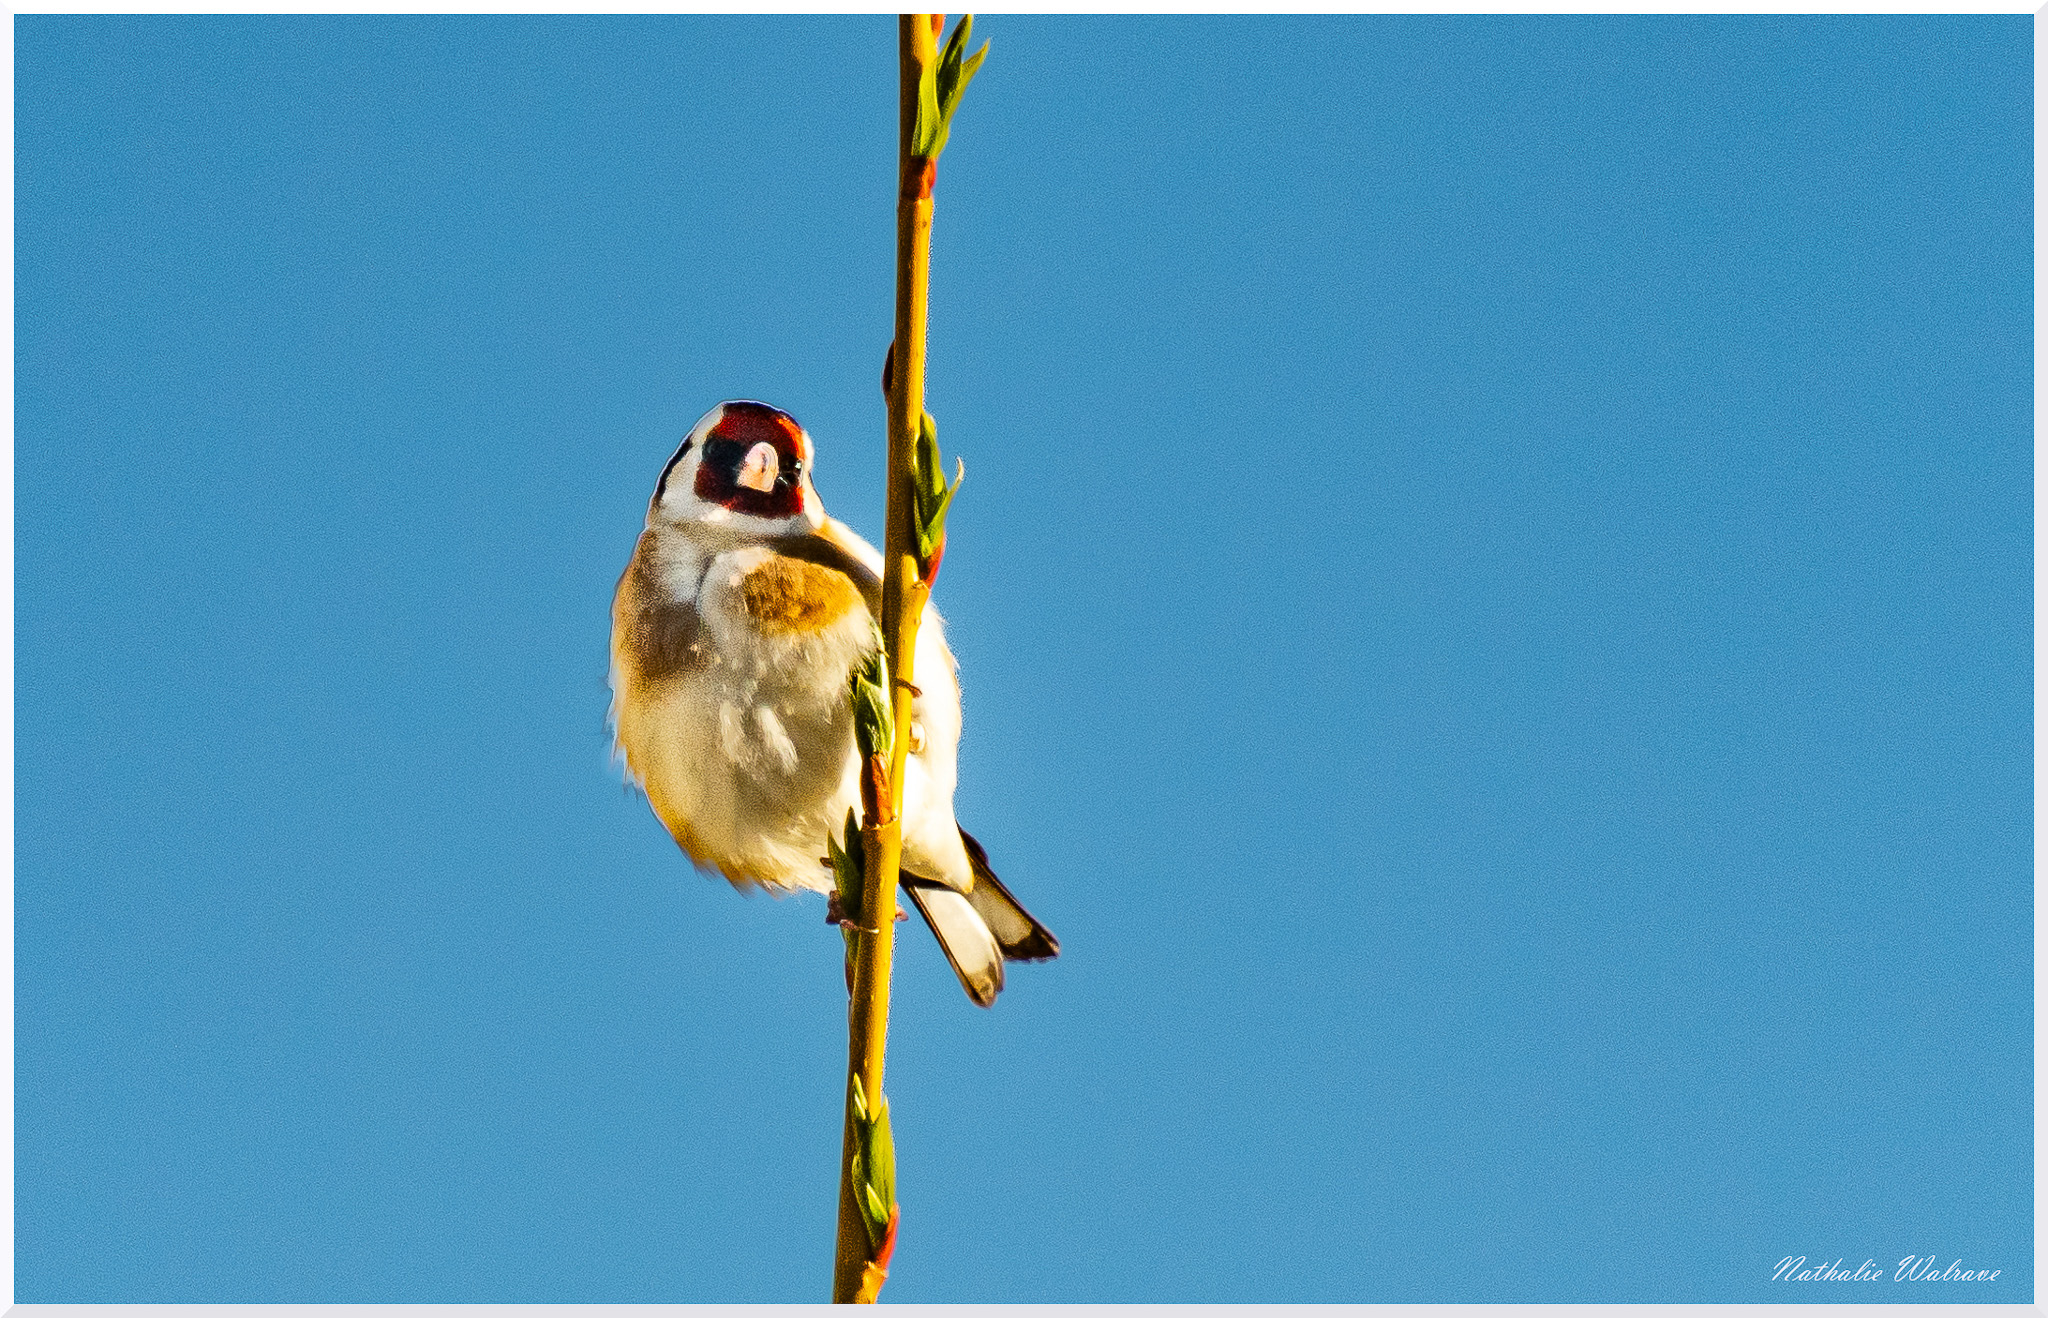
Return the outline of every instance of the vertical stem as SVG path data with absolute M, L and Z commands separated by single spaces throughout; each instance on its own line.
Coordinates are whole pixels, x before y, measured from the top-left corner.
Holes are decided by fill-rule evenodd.
M 851 1102 L 853 1078 L 858 1077 L 871 1108 L 881 1104 L 901 836 L 901 811 L 905 758 L 909 747 L 916 637 L 927 590 L 921 583 L 914 550 L 912 460 L 923 404 L 934 161 L 912 154 L 918 91 L 926 70 L 936 64 L 940 15 L 899 15 L 900 100 L 895 337 L 888 401 L 887 512 L 882 626 L 890 676 L 895 738 L 887 775 L 887 797 L 863 819 L 864 905 L 859 924 L 875 932 L 858 934 L 849 1023 L 849 1079 L 843 1136 L 840 1203 L 833 1291 L 834 1303 L 874 1298 L 863 1292 L 863 1274 L 872 1253 L 850 1175 L 855 1136 Z

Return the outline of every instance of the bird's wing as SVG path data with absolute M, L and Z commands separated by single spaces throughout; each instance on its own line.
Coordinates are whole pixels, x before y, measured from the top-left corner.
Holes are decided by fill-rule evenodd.
M 928 602 L 919 632 L 917 673 L 922 692 L 913 700 L 913 714 L 927 735 L 925 748 L 911 757 L 906 770 L 903 834 L 905 868 L 964 894 L 972 888 L 975 876 L 952 814 L 951 799 L 959 730 L 959 700 L 955 660 L 945 643 L 941 621 Z M 843 523 L 829 517 L 814 533 L 776 542 L 778 552 L 845 571 L 860 586 L 872 616 L 880 619 L 882 555 Z
M 816 532 L 780 538 L 767 543 L 775 552 L 841 572 L 851 579 L 860 590 L 871 616 L 880 619 L 882 606 L 882 556 L 842 523 L 828 518 Z
M 880 552 L 844 523 L 828 517 L 816 533 L 818 537 L 827 540 L 856 558 L 879 580 L 883 567 L 883 558 Z

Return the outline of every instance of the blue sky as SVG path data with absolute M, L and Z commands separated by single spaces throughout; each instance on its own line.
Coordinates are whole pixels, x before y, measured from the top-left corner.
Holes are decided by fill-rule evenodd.
M 939 592 L 967 692 L 959 814 L 1065 949 L 978 1012 L 920 931 L 899 958 L 889 1074 L 905 1219 L 890 1300 L 2025 1300 L 2031 1298 L 2031 26 L 2019 18 L 982 19 L 994 51 L 961 110 L 938 183 L 929 404 L 967 470 Z M 821 1299 L 829 1279 L 844 1042 L 839 940 L 816 901 L 748 899 L 694 873 L 607 762 L 606 607 L 664 458 L 712 402 L 763 397 L 810 427 L 827 506 L 877 536 L 893 236 L 894 30 L 888 19 L 24 18 L 17 20 L 17 1297 L 25 1301 L 621 1301 Z M 1880 1264 L 1927 1252 L 2001 1273 L 1988 1284 L 1773 1284 L 1782 1256 Z

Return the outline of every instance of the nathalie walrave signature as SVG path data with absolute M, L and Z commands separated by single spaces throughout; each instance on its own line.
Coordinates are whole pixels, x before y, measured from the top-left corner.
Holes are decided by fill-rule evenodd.
M 1843 1257 L 1825 1264 L 1810 1265 L 1806 1256 L 1789 1256 L 1779 1261 L 1772 1279 L 1787 1281 L 1877 1281 L 1888 1279 L 1895 1281 L 1993 1281 L 2003 1269 L 1964 1269 L 1960 1257 L 1943 1269 L 1935 1255 L 1909 1255 L 1888 1271 L 1869 1259 L 1853 1270 L 1845 1270 Z

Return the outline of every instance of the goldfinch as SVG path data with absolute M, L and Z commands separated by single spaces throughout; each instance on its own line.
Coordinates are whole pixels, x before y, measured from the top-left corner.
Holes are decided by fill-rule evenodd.
M 612 608 L 610 727 L 626 771 L 690 861 L 746 889 L 832 891 L 826 843 L 859 804 L 858 763 L 849 698 L 849 674 L 877 645 L 883 559 L 873 547 L 825 513 L 811 480 L 813 441 L 790 415 L 760 402 L 728 400 L 698 421 L 661 472 L 636 548 L 618 584 Z M 1056 957 L 1058 942 L 998 881 L 982 848 L 955 821 L 952 802 L 962 714 L 955 665 L 936 612 L 927 604 L 918 633 L 912 742 L 904 782 L 902 885 L 934 933 L 971 1000 L 986 1008 L 1003 988 L 1005 961 Z

